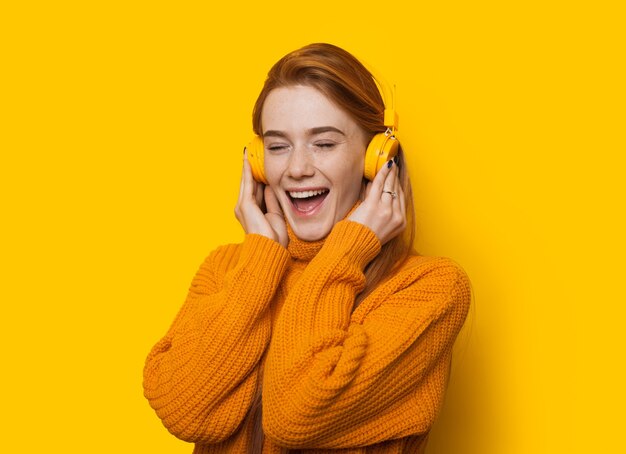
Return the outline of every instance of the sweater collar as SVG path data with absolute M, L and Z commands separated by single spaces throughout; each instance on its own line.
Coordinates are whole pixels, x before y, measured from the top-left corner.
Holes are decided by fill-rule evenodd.
M 304 261 L 310 261 L 320 250 L 325 242 L 325 238 L 315 241 L 305 241 L 298 238 L 293 231 L 288 222 L 287 225 L 288 235 L 289 239 L 288 250 L 293 259 Z
M 323 246 L 327 237 L 314 241 L 306 241 L 297 237 L 290 225 L 285 218 L 289 240 L 289 243 L 287 249 L 291 256 L 294 259 L 308 262 L 314 258 Z M 350 216 L 355 209 L 360 205 L 361 201 L 359 199 L 349 211 L 344 218 L 345 219 Z

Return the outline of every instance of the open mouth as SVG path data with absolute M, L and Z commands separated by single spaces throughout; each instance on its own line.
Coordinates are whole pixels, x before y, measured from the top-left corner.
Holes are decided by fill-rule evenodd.
M 287 191 L 287 195 L 288 195 L 296 212 L 306 215 L 307 214 L 312 214 L 323 202 L 329 193 L 329 189 L 322 188 L 322 189 L 299 191 Z

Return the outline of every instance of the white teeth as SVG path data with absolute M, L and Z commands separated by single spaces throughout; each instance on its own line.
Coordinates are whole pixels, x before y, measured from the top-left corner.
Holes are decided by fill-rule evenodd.
M 320 189 L 322 190 L 308 191 L 289 191 L 289 195 L 293 198 L 306 198 L 322 194 L 328 191 L 324 189 Z

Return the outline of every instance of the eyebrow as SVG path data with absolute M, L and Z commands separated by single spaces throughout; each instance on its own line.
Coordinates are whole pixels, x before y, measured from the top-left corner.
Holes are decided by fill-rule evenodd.
M 327 132 L 333 132 L 338 133 L 345 136 L 344 132 L 337 128 L 332 126 L 322 126 L 318 127 L 312 128 L 306 131 L 306 134 L 310 136 L 319 134 Z M 287 134 L 285 132 L 277 130 L 268 130 L 263 133 L 263 137 L 287 137 Z

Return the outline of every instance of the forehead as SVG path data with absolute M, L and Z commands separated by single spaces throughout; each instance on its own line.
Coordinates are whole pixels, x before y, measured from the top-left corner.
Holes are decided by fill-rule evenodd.
M 298 85 L 276 88 L 269 93 L 264 103 L 261 118 L 263 130 L 279 130 L 289 132 L 296 132 L 322 126 L 334 126 L 347 132 L 352 130 L 358 126 L 351 117 L 336 104 L 318 90 L 312 87 Z

